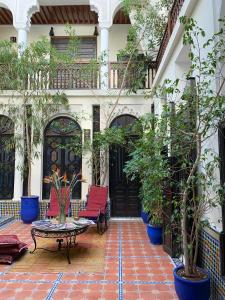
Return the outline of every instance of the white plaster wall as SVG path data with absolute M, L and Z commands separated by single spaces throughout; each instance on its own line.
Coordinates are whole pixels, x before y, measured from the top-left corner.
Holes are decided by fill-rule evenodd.
M 110 28 L 109 41 L 109 47 L 110 51 L 109 60 L 112 61 L 117 61 L 117 56 L 118 50 L 124 49 L 126 45 L 128 32 L 130 25 L 123 25 L 115 24 Z
M 183 46 L 182 37 L 182 27 L 177 23 L 166 50 L 166 54 L 162 61 L 161 65 L 154 84 L 159 85 L 163 83 L 165 79 L 175 80 L 176 78 L 180 78 L 179 87 L 182 91 L 186 84 L 185 73 L 188 71 L 190 63 L 187 54 L 187 49 Z M 192 17 L 197 21 L 199 26 L 205 30 L 206 34 L 205 40 L 211 37 L 218 29 L 218 18 L 220 18 L 218 7 L 221 5 L 220 1 L 210 0 L 198 0 L 200 1 L 190 0 L 185 2 L 183 12 L 184 14 Z M 218 231 L 222 230 L 221 222 L 222 212 L 220 205 L 218 207 L 209 211 L 206 215 L 212 227 L 213 227 Z M 211 137 L 205 147 L 210 147 L 218 155 L 218 137 L 216 132 Z M 160 115 L 163 104 L 163 99 L 154 99 L 156 111 L 156 113 Z M 219 170 L 216 170 L 214 176 L 215 182 L 219 183 L 220 178 L 219 174 Z M 167 99 L 167 101 L 179 101 L 179 97 Z M 206 55 L 206 50 L 202 50 L 202 60 Z M 212 89 L 216 90 L 216 82 L 212 82 Z M 210 191 L 212 196 L 214 196 L 214 191 Z
M 53 119 L 59 116 L 67 116 L 74 118 L 78 114 L 79 118 L 77 120 L 82 129 L 90 129 L 91 137 L 93 132 L 92 123 L 92 109 L 93 105 L 100 105 L 101 109 L 101 121 L 100 128 L 104 129 L 110 108 L 117 99 L 117 91 L 113 91 L 109 96 L 101 91 L 96 91 L 95 95 L 90 95 L 90 91 L 67 91 L 70 109 L 69 111 L 61 111 L 54 115 L 49 114 L 49 118 L 46 122 L 45 126 Z M 130 96 L 122 95 L 114 113 L 113 118 L 122 114 L 130 114 L 136 117 L 139 117 L 150 110 L 151 105 L 145 100 L 143 95 L 134 95 Z M 40 199 L 42 199 L 42 190 L 43 168 L 43 145 L 39 145 L 40 157 L 34 160 L 32 167 L 31 184 L 32 194 L 39 195 Z M 82 183 L 82 200 L 85 200 L 88 189 L 88 185 L 92 183 L 92 170 L 88 162 L 89 155 L 87 153 L 82 159 L 82 175 L 87 181 L 87 183 Z M 0 103 L 7 103 L 9 97 L 6 91 L 5 95 L 0 95 Z
M 109 30 L 109 50 L 110 48 L 109 57 L 109 61 L 117 61 L 117 55 L 118 51 L 126 46 L 127 36 L 130 25 L 122 25 L 114 24 Z M 55 28 L 54 29 L 55 36 L 65 36 L 67 35 L 65 31 L 67 26 L 61 25 L 32 25 L 28 34 L 28 42 L 32 42 L 39 39 L 43 37 L 49 37 L 49 32 L 51 27 Z M 92 36 L 94 32 L 95 26 L 93 25 L 76 25 L 71 27 L 75 29 L 75 31 L 78 36 Z M 0 40 L 6 39 L 9 40 L 13 36 L 17 37 L 17 33 L 16 29 L 12 26 L 6 25 L 2 25 L 0 28 Z M 99 35 L 97 38 L 97 55 L 100 55 L 100 29 L 98 29 Z
M 15 28 L 11 25 L 1 25 L 0 28 L 0 40 L 9 40 L 11 36 L 12 37 L 17 37 L 17 32 Z
M 78 118 L 78 122 L 80 125 L 82 130 L 85 129 L 90 129 L 91 135 L 92 136 L 93 129 L 92 126 L 92 108 L 94 104 L 100 105 L 101 109 L 101 129 L 105 128 L 105 123 L 107 115 L 109 108 L 108 104 L 113 103 L 117 99 L 114 97 L 109 97 L 101 96 L 97 97 L 83 96 L 69 96 L 70 109 L 70 113 L 61 113 L 51 117 L 49 121 L 58 116 L 66 115 L 73 117 L 73 113 L 81 115 L 80 121 Z M 116 109 L 114 117 L 118 115 L 128 113 L 137 117 L 142 115 L 147 112 L 150 107 L 146 102 L 143 96 L 129 97 L 123 96 L 117 108 Z M 86 200 L 86 195 L 88 191 L 88 187 L 92 182 L 92 169 L 88 161 L 90 155 L 86 154 L 82 158 L 82 173 L 83 177 L 87 180 L 87 183 L 82 183 L 82 200 Z M 42 185 L 37 188 L 36 182 L 41 182 L 43 175 L 43 166 L 41 169 L 41 173 L 34 170 L 41 167 L 43 163 L 42 159 L 43 155 L 43 146 L 42 148 L 42 154 L 40 160 L 35 163 L 37 164 L 33 166 L 34 171 L 32 174 L 32 186 L 34 190 L 35 194 L 41 195 Z M 107 100 L 107 104 L 105 104 Z M 108 177 L 106 181 L 108 181 Z

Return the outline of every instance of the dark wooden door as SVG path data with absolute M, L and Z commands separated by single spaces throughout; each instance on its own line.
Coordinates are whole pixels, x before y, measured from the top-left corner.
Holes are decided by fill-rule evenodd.
M 13 141 L 14 127 L 13 122 L 8 117 L 4 116 L 0 116 L 0 199 L 13 199 L 14 177 L 15 155 L 14 147 L 11 145 L 13 145 Z
M 123 170 L 125 166 L 125 164 L 129 159 L 129 153 L 126 147 L 123 147 L 119 145 L 115 145 L 110 148 L 110 156 L 109 165 L 110 163 L 109 172 L 109 186 L 110 190 L 111 212 L 112 217 L 139 217 L 140 215 L 141 206 L 139 196 L 139 189 L 140 185 L 138 181 L 132 181 L 127 179 L 126 175 Z M 128 115 L 124 115 L 117 118 L 112 122 L 111 126 L 126 127 L 132 125 L 137 119 L 133 117 Z M 134 139 L 138 137 L 131 134 L 130 138 Z
M 82 166 L 82 161 L 80 155 L 75 153 L 71 148 L 75 138 L 81 139 L 81 131 L 79 125 L 73 120 L 66 117 L 54 119 L 46 128 L 45 133 L 44 151 L 43 164 L 43 173 L 44 177 L 50 175 L 53 170 L 60 169 L 61 175 L 66 174 L 69 181 L 71 180 L 73 173 L 80 173 Z M 81 195 L 81 186 L 82 185 L 78 184 L 72 193 L 72 198 L 76 199 L 80 199 Z M 43 184 L 43 198 L 48 200 L 50 191 L 50 186 L 47 184 Z M 76 143 L 79 143 L 78 139 Z

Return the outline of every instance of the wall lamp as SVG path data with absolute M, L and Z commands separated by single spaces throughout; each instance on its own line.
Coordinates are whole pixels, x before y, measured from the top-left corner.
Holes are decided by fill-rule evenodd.
M 96 25 L 94 31 L 93 35 L 97 37 L 99 35 L 97 26 Z
M 52 26 L 49 33 L 50 38 L 51 37 L 55 36 L 54 35 L 54 30 Z

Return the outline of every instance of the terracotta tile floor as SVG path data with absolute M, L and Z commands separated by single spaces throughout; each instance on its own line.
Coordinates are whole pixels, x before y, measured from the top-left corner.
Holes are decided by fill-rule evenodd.
M 105 233 L 107 237 L 105 253 L 105 263 L 104 272 L 94 273 L 85 273 L 81 272 L 75 273 L 66 272 L 54 273 L 44 273 L 44 269 L 37 273 L 20 273 L 10 272 L 11 266 L 6 266 L 0 265 L 0 299 L 3 300 L 40 300 L 44 299 L 49 300 L 77 300 L 111 300 L 116 299 L 123 300 L 130 300 L 134 299 L 139 300 L 173 300 L 177 299 L 174 291 L 172 271 L 173 265 L 167 254 L 163 251 L 161 246 L 152 246 L 149 241 L 146 232 L 145 225 L 139 219 L 128 221 L 111 221 L 108 231 Z M 1 234 L 6 233 L 17 234 L 20 239 L 30 244 L 32 242 L 30 234 L 30 226 L 17 221 L 16 223 L 5 225 L 0 231 Z

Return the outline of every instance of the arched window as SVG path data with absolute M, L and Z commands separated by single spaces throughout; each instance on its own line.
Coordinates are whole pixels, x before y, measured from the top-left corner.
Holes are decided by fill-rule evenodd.
M 47 126 L 45 130 L 43 161 L 43 176 L 51 175 L 52 170 L 60 169 L 61 176 L 66 173 L 69 181 L 71 178 L 73 173 L 79 173 L 82 167 L 81 148 L 82 138 L 81 133 L 81 129 L 78 123 L 72 119 L 68 117 L 58 117 L 51 121 Z M 80 199 L 81 195 L 81 184 L 78 184 L 72 192 L 72 198 Z M 43 184 L 43 199 L 49 199 L 50 186 L 46 184 Z

